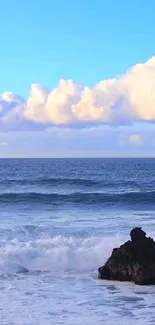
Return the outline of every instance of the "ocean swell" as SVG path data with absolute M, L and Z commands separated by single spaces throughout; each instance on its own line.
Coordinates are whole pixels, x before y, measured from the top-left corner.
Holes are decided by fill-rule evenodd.
M 12 204 L 28 202 L 28 203 L 47 204 L 69 204 L 71 203 L 85 205 L 97 205 L 95 204 L 104 205 L 117 205 L 121 204 L 126 205 L 134 205 L 138 204 L 143 205 L 155 205 L 155 191 L 146 191 L 140 192 L 141 191 L 133 192 L 113 193 L 91 192 L 75 192 L 67 194 L 57 193 L 46 193 L 28 192 L 14 193 L 12 192 L 8 193 L 0 194 L 0 203 L 10 203 Z

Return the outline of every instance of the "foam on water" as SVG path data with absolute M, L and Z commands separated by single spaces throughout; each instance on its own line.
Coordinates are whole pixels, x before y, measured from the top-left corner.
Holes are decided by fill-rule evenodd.
M 0 325 L 97 325 L 102 324 L 107 325 L 154 324 L 155 314 L 155 287 L 138 287 L 133 284 L 102 281 L 97 278 L 97 269 L 104 263 L 111 253 L 113 248 L 118 246 L 129 238 L 129 233 L 132 227 L 141 225 L 148 235 L 155 238 L 154 226 L 155 206 L 155 185 L 154 160 L 103 159 L 39 160 L 0 160 L 0 291 L 1 295 L 0 304 Z
M 62 272 L 66 270 L 86 271 L 95 270 L 102 264 L 103 264 L 110 254 L 114 246 L 118 246 L 125 240 L 125 236 L 120 236 L 119 234 L 115 236 L 82 238 L 58 236 L 52 238 L 41 239 L 25 242 L 14 239 L 8 243 L 3 242 L 0 248 L 0 275 L 5 273 L 12 274 L 18 272 L 21 267 L 28 269 L 30 271 L 37 271 Z
M 139 324 L 151 324 L 153 320 L 154 312 L 155 287 L 139 287 L 132 284 L 107 281 L 102 281 L 97 279 L 97 268 L 104 263 L 114 247 L 118 246 L 128 238 L 118 234 L 115 236 L 95 237 L 83 238 L 59 236 L 50 237 L 23 242 L 16 239 L 9 242 L 1 242 L 0 253 L 0 283 L 1 295 L 0 310 L 1 324 L 6 325 L 33 325 L 35 324 L 42 325 L 46 324 L 65 325 L 92 325 L 96 324 L 121 325 L 134 323 Z M 24 268 L 28 268 L 29 272 L 25 273 Z

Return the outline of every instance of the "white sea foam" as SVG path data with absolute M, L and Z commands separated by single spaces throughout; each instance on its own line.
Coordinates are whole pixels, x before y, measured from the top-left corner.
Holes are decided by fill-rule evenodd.
M 113 248 L 118 246 L 129 238 L 130 230 L 135 226 L 141 226 L 147 234 L 155 239 L 154 224 L 154 196 L 146 193 L 147 189 L 154 192 L 155 177 L 153 160 L 128 160 L 69 160 L 33 160 L 9 161 L 1 160 L 0 165 L 1 180 L 0 185 L 1 200 L 0 211 L 1 222 L 0 227 L 0 325 L 100 325 L 127 325 L 131 324 L 142 325 L 149 325 L 154 324 L 155 314 L 155 287 L 139 287 L 132 284 L 107 281 L 102 281 L 97 278 L 97 269 L 104 263 L 111 253 Z M 108 192 L 113 190 L 115 200 L 106 206 L 102 195 L 95 195 L 93 202 L 87 192 L 96 192 L 100 190 Z M 82 194 L 77 196 L 63 197 L 56 195 L 56 201 L 47 195 L 28 195 L 32 192 L 56 192 L 68 195 L 73 190 L 77 193 L 85 193 L 86 205 Z M 84 177 L 88 180 L 88 184 L 69 182 L 64 181 L 75 176 L 79 179 Z M 121 189 L 122 193 L 140 191 L 145 194 L 140 197 L 137 193 L 127 194 L 124 199 L 118 200 L 117 195 Z M 3 195 L 5 191 L 21 192 L 26 191 L 26 195 Z M 64 178 L 63 184 L 52 181 L 48 178 L 57 178 L 58 176 Z M 101 187 L 95 184 L 90 184 L 90 180 L 100 181 Z M 41 183 L 36 181 L 41 177 L 48 179 L 48 185 L 43 179 Z M 25 274 L 25 267 L 30 271 Z M 9 179 L 14 179 L 13 184 Z
M 103 264 L 111 252 L 114 246 L 120 245 L 123 241 L 124 237 L 117 235 L 112 237 L 100 237 L 80 238 L 59 236 L 43 239 L 33 240 L 35 241 L 21 242 L 14 240 L 3 244 L 0 248 L 0 274 L 9 273 L 14 273 L 26 268 L 30 271 L 47 271 L 51 272 L 54 271 L 61 272 L 67 270 L 96 270 L 99 266 Z
M 114 246 L 118 246 L 128 238 L 118 235 L 114 236 L 81 238 L 59 236 L 51 238 L 41 239 L 25 242 L 21 242 L 14 240 L 9 243 L 4 243 L 0 250 L 0 276 L 1 297 L 0 312 L 1 324 L 6 325 L 35 325 L 51 324 L 58 325 L 92 325 L 102 323 L 106 325 L 128 325 L 132 322 L 139 325 L 145 324 L 151 324 L 154 316 L 153 309 L 154 305 L 155 291 L 154 287 L 138 287 L 133 284 L 101 281 L 97 279 L 97 268 L 104 262 L 111 252 Z M 23 274 L 19 274 L 22 266 L 28 268 L 31 273 Z
M 0 279 L 1 297 L 0 312 L 1 324 L 6 325 L 35 325 L 51 324 L 58 325 L 92 325 L 102 323 L 106 325 L 128 325 L 132 322 L 139 325 L 145 324 L 146 325 L 151 324 L 154 318 L 154 311 L 155 287 L 138 287 L 133 284 L 97 280 L 97 268 L 105 262 L 114 247 L 118 246 L 129 238 L 125 236 L 118 234 L 113 236 L 81 238 L 60 236 L 40 238 L 25 242 L 20 241 L 15 239 L 10 242 L 6 241 L 1 242 L 0 253 Z M 23 267 L 28 269 L 30 272 L 25 274 Z M 153 232 L 148 235 L 154 235 Z

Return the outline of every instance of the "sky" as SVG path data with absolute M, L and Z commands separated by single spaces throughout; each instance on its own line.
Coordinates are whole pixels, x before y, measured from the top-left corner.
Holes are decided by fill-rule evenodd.
M 21 0 L 1 0 L 0 16 L 0 158 L 9 157 L 155 157 L 155 35 L 155 29 L 154 20 L 155 4 L 154 0 L 133 0 L 127 1 L 119 0 L 115 1 L 93 0 L 78 1 L 64 0 L 25 1 Z

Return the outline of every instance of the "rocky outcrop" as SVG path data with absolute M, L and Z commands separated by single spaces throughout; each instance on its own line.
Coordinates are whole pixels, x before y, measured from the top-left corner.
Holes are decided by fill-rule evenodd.
M 101 279 L 121 281 L 129 281 L 139 285 L 150 285 L 155 284 L 155 243 L 152 238 L 146 237 L 146 233 L 140 228 L 133 228 L 130 234 L 131 239 L 124 244 L 118 248 L 114 248 L 111 257 L 107 261 L 104 266 L 100 267 L 98 270 L 99 278 Z

